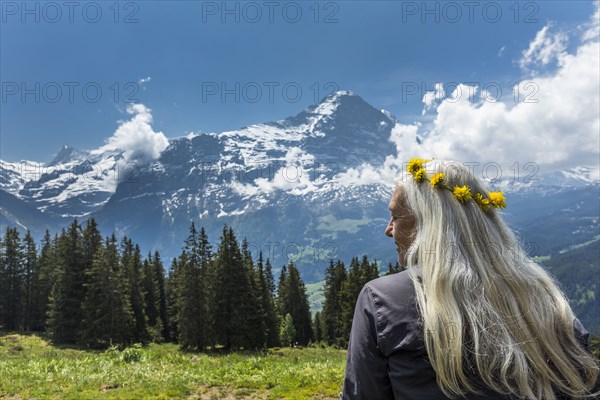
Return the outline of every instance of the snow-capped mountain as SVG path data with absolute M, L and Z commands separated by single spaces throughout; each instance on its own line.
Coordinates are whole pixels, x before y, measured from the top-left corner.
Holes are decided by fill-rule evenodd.
M 251 125 L 232 131 L 196 134 L 170 140 L 168 146 L 156 160 L 136 164 L 126 162 L 122 151 L 103 148 L 87 151 L 64 146 L 50 163 L 42 164 L 32 162 L 0 163 L 0 188 L 3 192 L 0 224 L 30 228 L 43 216 L 52 220 L 59 227 L 74 218 L 96 217 L 104 234 L 113 232 L 129 236 L 146 251 L 158 249 L 165 260 L 179 253 L 191 221 L 206 228 L 210 241 L 217 245 L 224 222 L 233 227 L 240 237 L 247 237 L 255 257 L 260 249 L 278 267 L 291 260 L 299 264 L 307 281 L 319 279 L 330 258 L 348 259 L 364 253 L 385 263 L 395 260 L 393 245 L 383 234 L 388 217 L 387 204 L 393 188 L 389 184 L 354 172 L 354 168 L 366 163 L 376 167 L 382 165 L 388 156 L 395 156 L 395 146 L 389 140 L 397 119 L 387 111 L 376 109 L 351 92 L 339 91 L 296 115 L 282 120 Z M 505 186 L 515 193 L 510 212 L 516 221 L 528 220 L 525 230 L 537 231 L 536 225 L 553 213 L 562 219 L 561 229 L 569 230 L 567 237 L 576 241 L 591 237 L 599 222 L 588 219 L 597 214 L 597 186 L 581 180 L 582 171 L 570 175 L 568 170 L 561 177 L 581 183 L 580 187 L 566 191 L 537 184 L 533 187 Z M 534 206 L 541 193 L 547 197 L 543 210 Z M 571 213 L 564 211 L 577 201 L 578 209 Z M 32 209 L 41 213 L 35 218 L 28 217 Z M 50 223 L 45 219 L 37 231 Z
M 23 187 L 26 182 L 30 180 L 37 180 L 37 172 L 44 164 L 35 162 L 23 160 L 19 162 L 10 162 L 0 161 L 0 188 L 10 193 L 17 194 Z
M 309 269 L 322 270 L 329 258 L 346 256 L 352 247 L 351 240 L 346 236 L 356 234 L 363 229 L 379 231 L 387 216 L 385 205 L 392 189 L 381 185 L 356 188 L 338 186 L 335 178 L 338 173 L 365 162 L 380 163 L 394 150 L 388 140 L 395 122 L 384 113 L 374 108 L 350 92 L 336 92 L 319 104 L 308 108 L 297 115 L 280 121 L 251 125 L 235 131 L 194 135 L 173 140 L 157 161 L 136 171 L 134 182 L 120 184 L 115 193 L 102 209 L 94 214 L 101 226 L 127 233 L 160 249 L 179 249 L 192 219 L 205 227 L 212 241 L 217 242 L 223 223 L 227 223 L 252 242 L 256 251 L 264 250 L 278 266 L 290 260 L 298 261 Z
M 39 210 L 51 217 L 60 219 L 86 216 L 103 206 L 115 191 L 119 181 L 119 173 L 125 173 L 126 165 L 122 161 L 122 151 L 81 151 L 65 145 L 59 151 L 52 161 L 44 164 L 28 161 L 0 163 L 0 188 L 20 199 L 33 205 Z

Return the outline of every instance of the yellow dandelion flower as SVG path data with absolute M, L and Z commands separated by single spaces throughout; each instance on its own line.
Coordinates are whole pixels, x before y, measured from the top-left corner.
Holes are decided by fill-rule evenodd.
M 422 168 L 413 173 L 414 179 L 417 182 L 422 182 L 426 177 L 426 173 L 425 169 Z
M 490 201 L 494 207 L 505 208 L 506 206 L 505 199 L 506 201 L 505 195 L 504 197 L 503 192 L 490 192 L 489 195 Z
M 483 197 L 480 193 L 476 193 L 475 198 L 474 198 L 476 202 L 481 208 L 484 211 L 488 211 L 491 205 L 490 204 L 490 200 L 486 198 Z
M 442 188 L 444 184 L 444 173 L 436 173 L 430 180 L 431 186 L 434 188 Z
M 414 174 L 421 169 L 422 169 L 422 165 L 430 160 L 423 159 L 419 158 L 412 158 L 409 162 L 407 166 L 407 171 L 413 174 Z
M 470 189 L 467 185 L 465 185 L 461 187 L 457 186 L 454 187 L 453 192 L 454 196 L 462 203 L 464 203 L 472 198 L 472 195 Z

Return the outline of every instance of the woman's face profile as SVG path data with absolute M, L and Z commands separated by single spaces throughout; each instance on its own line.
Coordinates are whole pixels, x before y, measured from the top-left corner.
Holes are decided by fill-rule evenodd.
M 393 238 L 396 246 L 396 250 L 398 254 L 398 260 L 401 266 L 406 264 L 406 252 L 412 242 L 413 232 L 415 225 L 415 220 L 413 216 L 409 211 L 407 206 L 403 188 L 400 186 L 396 188 L 389 204 L 389 210 L 391 214 L 390 220 L 385 230 L 386 235 Z

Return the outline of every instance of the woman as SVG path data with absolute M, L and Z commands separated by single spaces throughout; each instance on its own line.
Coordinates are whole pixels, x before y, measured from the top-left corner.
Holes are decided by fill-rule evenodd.
M 407 271 L 373 280 L 364 286 L 357 301 L 350 340 L 342 399 L 405 399 L 426 400 L 454 398 L 465 399 L 556 399 L 597 398 L 599 389 L 598 368 L 587 346 L 589 334 L 574 315 L 565 296 L 549 274 L 527 256 L 497 210 L 506 206 L 502 192 L 488 192 L 482 183 L 462 164 L 434 160 L 412 159 L 401 176 L 390 204 L 391 218 L 385 233 L 395 240 L 401 265 L 407 265 Z

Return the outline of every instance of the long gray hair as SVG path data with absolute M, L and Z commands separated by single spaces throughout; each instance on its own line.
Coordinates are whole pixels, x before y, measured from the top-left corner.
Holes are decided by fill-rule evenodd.
M 484 212 L 475 201 L 459 202 L 450 190 L 433 188 L 429 181 L 417 182 L 405 171 L 399 178 L 398 185 L 403 187 L 407 206 L 416 221 L 414 240 L 407 252 L 406 262 L 415 286 L 419 310 L 423 321 L 426 350 L 442 391 L 449 397 L 480 392 L 471 379 L 477 375 L 482 382 L 496 392 L 513 395 L 523 399 L 556 399 L 556 392 L 575 398 L 593 398 L 595 394 L 590 393 L 598 376 L 598 367 L 591 355 L 582 348 L 574 334 L 574 315 L 566 297 L 552 277 L 528 256 L 514 234 L 494 207 Z M 468 185 L 472 192 L 488 196 L 488 190 L 469 169 L 456 162 L 437 160 L 425 164 L 428 178 L 441 171 L 445 174 L 444 180 L 449 187 Z M 423 276 L 417 277 L 417 264 Z

